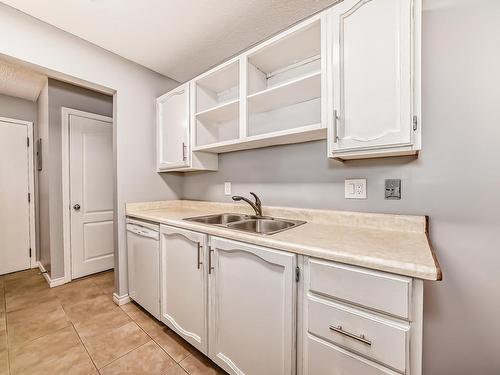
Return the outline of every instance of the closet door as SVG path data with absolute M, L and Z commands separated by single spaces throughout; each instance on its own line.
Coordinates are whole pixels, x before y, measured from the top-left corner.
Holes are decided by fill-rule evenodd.
M 413 129 L 412 118 L 413 105 L 412 82 L 412 46 L 413 2 L 418 0 L 346 0 L 330 10 L 330 41 L 333 94 L 332 99 L 333 107 L 331 135 L 329 141 L 332 154 L 363 150 L 398 147 L 411 145 Z

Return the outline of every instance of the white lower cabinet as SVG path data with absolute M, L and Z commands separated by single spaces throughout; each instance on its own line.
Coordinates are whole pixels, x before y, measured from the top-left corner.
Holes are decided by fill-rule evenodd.
M 297 257 L 293 254 L 215 237 L 210 237 L 209 267 L 210 322 L 209 326 L 210 338 L 209 351 L 211 359 L 230 374 L 267 375 L 295 374 L 295 284 L 294 277 Z
M 162 322 L 169 327 L 203 353 L 207 354 L 207 284 L 206 280 L 207 274 L 204 260 L 207 247 L 207 235 L 178 228 L 162 225 L 160 230 L 161 234 L 161 269 L 162 277 L 161 310 Z
M 317 375 L 396 375 L 397 373 L 375 363 L 368 361 L 361 357 L 339 347 L 310 335 L 308 335 L 306 341 L 307 353 L 305 353 L 305 367 L 304 374 Z
M 161 262 L 161 318 L 164 323 L 230 374 L 239 375 L 349 375 L 422 375 L 422 345 L 423 281 L 419 280 L 303 256 L 183 229 L 161 224 L 160 232 Z
M 392 374 L 422 375 L 422 343 L 423 282 L 419 280 L 313 258 L 305 257 L 302 264 L 304 272 L 298 309 L 301 313 L 298 328 L 299 336 L 298 369 L 299 375 L 369 375 Z

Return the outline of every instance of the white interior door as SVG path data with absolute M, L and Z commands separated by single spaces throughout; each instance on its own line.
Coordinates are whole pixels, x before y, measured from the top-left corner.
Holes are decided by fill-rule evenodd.
M 30 167 L 29 167 L 28 125 L 22 124 L 0 121 L 0 274 L 22 270 L 30 268 L 30 206 L 28 200 Z
M 70 174 L 71 244 L 71 258 L 72 278 L 76 278 L 113 268 L 114 263 L 113 206 L 113 154 L 112 123 L 110 119 L 90 114 L 88 117 L 71 114 L 69 120 L 70 158 L 69 162 Z

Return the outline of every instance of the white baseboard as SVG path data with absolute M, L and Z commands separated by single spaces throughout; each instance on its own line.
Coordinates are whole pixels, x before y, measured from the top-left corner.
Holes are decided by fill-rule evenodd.
M 119 296 L 115 293 L 113 293 L 113 300 L 116 305 L 120 306 L 128 303 L 132 301 L 128 294 L 121 296 Z
M 63 277 L 52 279 L 51 278 L 48 273 L 40 262 L 36 262 L 38 263 L 38 267 L 42 273 L 50 288 L 56 287 L 62 285 L 66 283 L 65 277 Z

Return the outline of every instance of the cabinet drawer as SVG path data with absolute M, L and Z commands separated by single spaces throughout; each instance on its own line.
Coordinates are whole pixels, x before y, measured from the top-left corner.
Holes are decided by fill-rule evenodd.
M 331 342 L 365 356 L 401 372 L 405 373 L 407 366 L 407 357 L 409 342 L 409 324 L 399 324 L 383 318 L 339 304 L 313 297 L 308 297 L 308 331 L 313 334 Z
M 391 314 L 406 319 L 410 318 L 409 314 L 410 308 L 411 278 L 340 264 L 313 259 L 309 259 L 310 281 L 309 290 L 373 309 Z
M 307 342 L 308 352 L 307 361 L 305 365 L 305 375 L 338 375 L 342 374 L 349 375 L 396 375 L 397 373 L 383 367 L 383 366 L 376 364 L 336 346 L 308 335 Z

